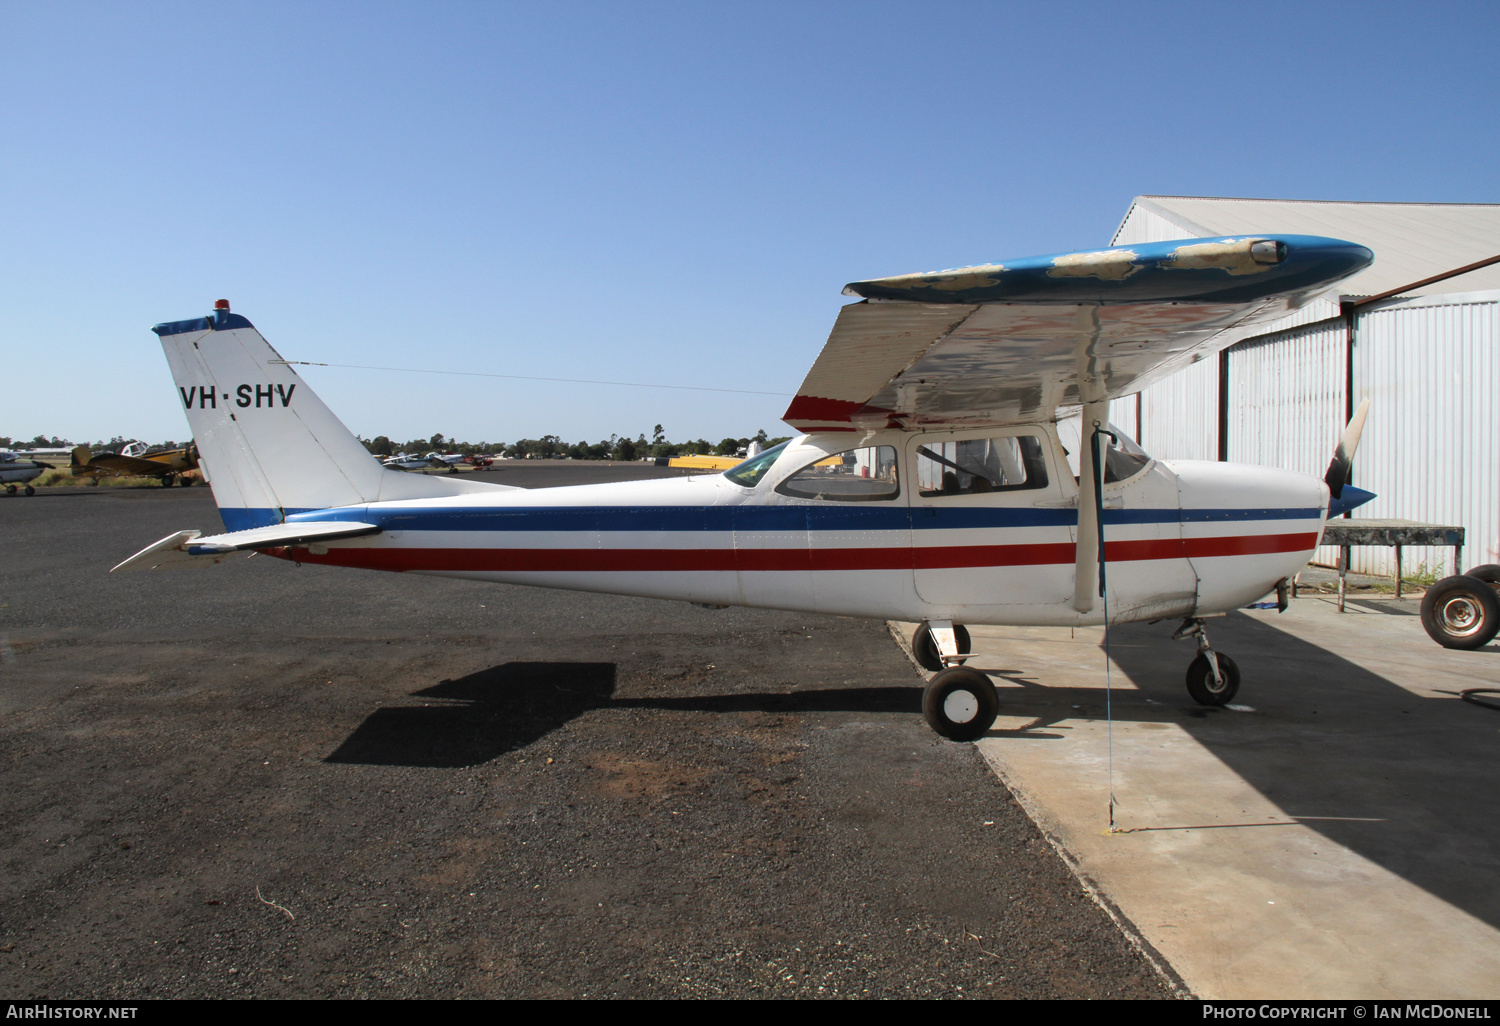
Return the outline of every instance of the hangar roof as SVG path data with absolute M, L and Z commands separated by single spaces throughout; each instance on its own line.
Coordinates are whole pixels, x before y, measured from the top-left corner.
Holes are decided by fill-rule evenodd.
M 1500 204 L 1399 203 L 1162 196 L 1137 196 L 1110 245 L 1123 245 L 1185 237 L 1212 237 L 1260 232 L 1317 235 L 1347 240 L 1369 247 L 1377 256 L 1370 267 L 1340 284 L 1338 291 L 1345 295 L 1370 296 L 1500 254 Z M 1500 263 L 1402 294 L 1425 295 L 1500 289 Z

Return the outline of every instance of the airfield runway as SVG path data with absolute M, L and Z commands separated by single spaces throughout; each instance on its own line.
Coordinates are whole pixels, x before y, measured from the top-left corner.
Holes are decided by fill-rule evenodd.
M 0 849 L 0 991 L 6 998 L 716 996 L 1166 997 L 1173 991 L 1090 899 L 973 747 L 936 740 L 919 717 L 921 679 L 880 623 L 578 594 L 289 564 L 261 556 L 207 569 L 108 576 L 108 567 L 176 528 L 221 529 L 208 489 L 72 488 L 0 501 L 6 558 L 0 564 Z M 502 465 L 489 479 L 522 485 L 671 472 L 644 467 Z

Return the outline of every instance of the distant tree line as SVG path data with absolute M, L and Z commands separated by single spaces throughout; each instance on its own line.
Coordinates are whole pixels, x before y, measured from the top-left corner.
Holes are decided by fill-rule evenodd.
M 657 424 L 649 441 L 644 431 L 633 439 L 627 436 L 611 435 L 609 439 L 591 443 L 587 441 L 567 442 L 557 435 L 546 435 L 536 439 L 522 439 L 512 443 L 496 441 L 463 442 L 438 433 L 430 437 L 397 442 L 384 435 L 359 439 L 372 454 L 384 457 L 400 452 L 423 453 L 436 450 L 444 453 L 487 454 L 514 458 L 632 461 L 647 457 L 668 457 L 695 454 L 733 456 L 745 452 L 752 441 L 766 447 L 786 440 L 789 436 L 770 438 L 763 428 L 753 436 L 740 438 L 725 437 L 716 444 L 702 438 L 675 442 L 667 440 L 662 425 Z
M 725 437 L 716 444 L 702 438 L 675 442 L 667 440 L 662 425 L 656 424 L 650 438 L 643 432 L 633 439 L 627 436 L 611 435 L 609 439 L 593 443 L 582 441 L 570 443 L 555 435 L 545 435 L 538 439 L 522 439 L 512 443 L 497 441 L 464 442 L 439 434 L 398 443 L 384 435 L 359 439 L 372 454 L 385 457 L 400 452 L 420 454 L 435 450 L 446 453 L 485 454 L 515 458 L 631 461 L 648 457 L 669 457 L 693 454 L 731 456 L 744 454 L 753 441 L 767 448 L 791 436 L 769 437 L 764 429 L 749 437 Z M 55 449 L 72 448 L 77 444 L 88 444 L 92 451 L 119 450 L 133 440 L 121 436 L 90 443 L 75 443 L 62 438 L 40 434 L 29 440 L 0 435 L 0 449 Z M 168 440 L 148 446 L 151 451 L 178 448 L 186 444 Z
M 92 451 L 111 450 L 117 451 L 134 440 L 119 436 L 90 443 L 77 443 L 55 436 L 39 435 L 28 440 L 20 437 L 0 436 L 0 449 L 54 449 L 73 448 L 78 444 L 87 444 Z M 179 448 L 186 444 L 170 440 L 149 444 L 148 451 Z

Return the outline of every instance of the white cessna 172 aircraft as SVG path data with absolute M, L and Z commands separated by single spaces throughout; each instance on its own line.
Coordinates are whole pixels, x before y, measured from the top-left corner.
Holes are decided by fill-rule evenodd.
M 918 659 L 937 672 L 924 695 L 925 718 L 944 737 L 972 740 L 991 728 L 999 704 L 990 678 L 965 666 L 968 624 L 1072 626 L 1183 617 L 1177 637 L 1196 637 L 1200 650 L 1188 673 L 1189 692 L 1202 704 L 1227 704 L 1238 687 L 1238 669 L 1208 644 L 1203 621 L 1281 589 L 1315 551 L 1326 519 L 1371 497 L 1345 484 L 1364 409 L 1352 422 L 1326 478 L 1238 464 L 1156 461 L 1106 426 L 1108 403 L 1234 343 L 1372 262 L 1364 246 L 1314 236 L 1254 236 L 1151 243 L 859 282 L 844 291 L 863 300 L 843 307 L 827 343 L 784 417 L 804 434 L 721 473 L 676 479 L 521 490 L 460 478 L 413 475 L 383 468 L 252 326 L 220 300 L 211 316 L 156 325 L 228 534 L 183 530 L 153 544 L 114 569 L 198 566 L 257 551 L 294 561 L 673 599 L 920 622 Z M 1058 428 L 1082 414 L 1071 452 Z

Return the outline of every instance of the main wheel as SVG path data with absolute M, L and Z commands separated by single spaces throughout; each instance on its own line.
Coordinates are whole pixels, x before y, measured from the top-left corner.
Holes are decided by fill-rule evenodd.
M 17 486 L 14 484 L 8 484 L 6 487 L 6 493 L 9 495 L 15 495 L 17 492 Z
M 187 476 L 182 476 L 180 479 L 180 483 L 182 487 L 191 487 L 194 483 L 193 479 Z
M 1427 590 L 1421 605 L 1422 624 L 1431 638 L 1444 647 L 1458 649 L 1475 649 L 1488 644 L 1500 629 L 1500 599 L 1493 588 L 1481 578 L 1458 574 L 1441 580 Z
M 1206 655 L 1200 652 L 1189 666 L 1186 677 L 1187 689 L 1190 695 L 1197 703 L 1207 706 L 1225 706 L 1236 696 L 1240 682 L 1240 673 L 1234 661 L 1223 653 L 1213 653 L 1218 661 L 1221 681 L 1215 681 Z
M 975 740 L 987 732 L 993 724 L 999 709 L 998 695 L 990 678 L 979 671 L 964 667 L 952 667 L 935 674 L 924 692 L 923 709 L 925 721 L 941 736 L 957 741 Z
M 162 487 L 172 487 L 176 479 L 174 475 L 168 474 L 161 477 L 160 482 Z
M 924 622 L 918 626 L 912 641 L 913 654 L 920 666 L 932 672 L 942 671 L 944 667 L 939 649 L 928 624 Z M 970 653 L 970 635 L 962 625 L 954 625 L 955 640 L 961 653 Z M 966 660 L 960 659 L 960 665 Z
M 31 496 L 35 494 L 35 488 L 29 484 L 25 486 L 24 491 L 27 496 Z

